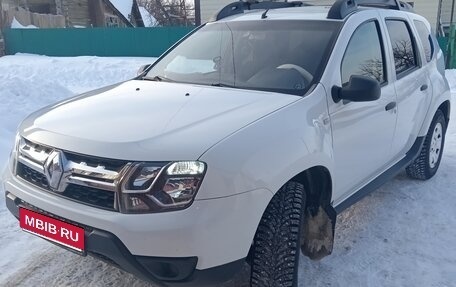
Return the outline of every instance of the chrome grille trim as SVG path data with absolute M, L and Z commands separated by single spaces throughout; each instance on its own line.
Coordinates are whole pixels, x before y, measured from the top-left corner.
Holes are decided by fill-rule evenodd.
M 115 171 L 107 170 L 104 166 L 92 167 L 88 166 L 84 163 L 76 163 L 68 160 L 67 164 L 66 169 L 70 171 L 73 174 L 95 178 L 103 180 L 115 181 L 119 176 L 119 173 Z
M 117 191 L 117 184 L 116 182 L 120 176 L 120 172 L 105 169 L 104 166 L 100 165 L 96 167 L 89 166 L 83 162 L 79 163 L 68 161 L 65 168 L 66 172 L 64 176 L 66 182 L 78 185 L 110 191 L 115 192 Z
M 30 160 L 42 166 L 46 161 L 53 149 L 43 146 L 32 143 L 30 141 L 26 140 L 22 137 L 19 143 L 20 156 L 21 158 Z
M 117 161 L 122 163 L 115 167 L 109 164 L 110 159 L 106 159 L 106 164 L 103 163 L 103 159 L 89 156 L 77 155 L 57 149 L 52 148 L 42 145 L 33 143 L 23 138 L 21 138 L 18 150 L 17 161 L 29 168 L 37 172 L 47 179 L 48 184 L 47 191 L 55 192 L 64 196 L 70 185 L 78 186 L 92 190 L 96 189 L 114 193 L 112 207 L 118 211 L 118 205 L 115 201 L 115 193 L 119 190 L 122 177 L 131 169 L 131 164 L 127 162 Z M 22 179 L 33 185 L 37 184 L 18 174 L 16 169 L 16 175 Z M 109 166 L 114 169 L 117 168 L 117 170 L 106 169 L 105 166 Z M 78 161 L 69 160 L 68 157 Z M 41 185 L 37 187 L 43 188 Z
M 63 192 L 69 183 L 73 184 L 101 189 L 114 192 L 117 190 L 116 180 L 119 178 L 120 172 L 113 170 L 109 170 L 104 167 L 102 162 L 96 167 L 89 166 L 84 162 L 74 162 L 67 159 L 65 152 L 61 152 L 63 174 L 58 185 L 60 186 L 53 191 Z M 19 149 L 18 161 L 34 170 L 43 174 L 50 179 L 46 171 L 46 166 L 49 158 L 53 152 L 58 150 L 34 143 L 22 138 L 20 142 Z
M 44 173 L 44 167 L 43 163 L 41 166 L 40 164 L 25 157 L 20 154 L 19 153 L 18 160 L 18 161 L 24 164 L 38 172 L 45 174 Z
M 96 180 L 71 175 L 67 177 L 66 178 L 66 182 L 69 183 L 88 187 L 95 188 L 96 188 L 109 191 L 116 192 L 118 186 L 114 183 L 105 182 L 101 182 Z

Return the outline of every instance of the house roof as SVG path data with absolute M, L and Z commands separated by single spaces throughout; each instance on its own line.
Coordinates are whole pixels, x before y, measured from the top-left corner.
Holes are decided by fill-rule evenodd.
M 145 28 L 146 27 L 152 27 L 157 26 L 157 20 L 149 13 L 145 7 L 139 6 L 139 10 L 144 23 Z
M 130 19 L 129 15 L 132 13 L 133 4 L 133 0 L 110 0 L 110 1 L 115 8 L 127 19 Z
M 105 4 L 112 8 L 113 10 L 117 12 L 118 16 L 124 21 L 127 26 L 133 27 L 133 25 L 129 19 L 129 13 L 130 15 L 132 10 L 133 4 L 133 0 L 103 0 Z M 114 1 L 116 4 L 128 2 L 132 4 L 131 5 L 129 11 L 125 17 L 126 10 L 124 4 L 120 4 L 119 7 L 120 8 L 125 12 L 123 13 L 121 12 L 115 4 L 114 6 Z

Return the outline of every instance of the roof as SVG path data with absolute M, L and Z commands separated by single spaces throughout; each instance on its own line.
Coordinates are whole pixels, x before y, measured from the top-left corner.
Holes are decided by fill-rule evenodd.
M 105 4 L 112 8 L 118 15 L 125 24 L 130 27 L 133 27 L 133 25 L 129 17 L 125 17 L 125 15 L 120 11 L 118 9 L 114 4 L 113 2 L 120 2 L 125 1 L 123 0 L 103 0 Z M 127 16 L 131 13 L 133 5 L 133 3 L 130 9 L 130 10 L 130 11 Z M 130 0 L 125 0 L 126 1 L 124 2 L 129 2 Z M 122 7 L 120 8 L 124 8 L 126 7 Z M 132 1 L 134 0 L 131 0 Z
M 110 1 L 115 8 L 127 19 L 130 19 L 129 15 L 132 13 L 133 4 L 133 0 L 110 0 Z
M 156 19 L 149 13 L 145 7 L 141 6 L 138 6 L 139 10 L 144 23 L 144 26 L 147 27 L 154 27 L 158 25 L 158 23 Z

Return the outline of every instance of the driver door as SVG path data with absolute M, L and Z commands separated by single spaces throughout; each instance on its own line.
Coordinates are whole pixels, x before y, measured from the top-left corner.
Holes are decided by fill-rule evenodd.
M 333 138 L 333 145 L 335 168 L 335 187 L 334 196 L 336 205 L 347 198 L 372 179 L 382 172 L 390 162 L 390 153 L 396 122 L 396 95 L 393 85 L 388 84 L 387 72 L 387 58 L 382 43 L 382 35 L 378 21 L 372 20 L 360 25 L 353 33 L 347 46 L 340 66 L 342 87 L 347 85 L 352 75 L 362 75 L 371 77 L 378 80 L 381 85 L 381 95 L 378 100 L 367 102 L 352 102 L 342 101 L 338 103 L 330 102 L 329 106 Z

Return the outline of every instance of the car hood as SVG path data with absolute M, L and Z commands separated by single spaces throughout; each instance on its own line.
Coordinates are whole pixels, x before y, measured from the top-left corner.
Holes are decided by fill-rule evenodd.
M 160 161 L 196 159 L 214 144 L 248 124 L 278 109 L 299 99 L 298 96 L 266 92 L 183 84 L 134 80 L 91 92 L 40 110 L 29 116 L 20 126 L 20 133 L 31 141 L 83 154 L 101 157 L 145 161 Z

